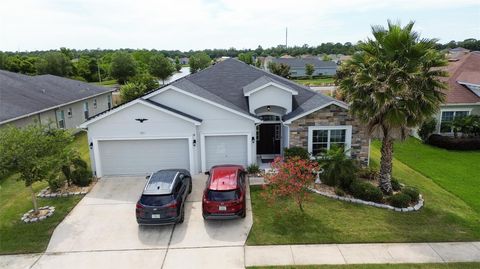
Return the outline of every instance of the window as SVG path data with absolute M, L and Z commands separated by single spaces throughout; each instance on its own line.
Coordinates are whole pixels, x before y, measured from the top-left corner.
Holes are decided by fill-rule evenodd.
M 449 133 L 453 132 L 452 127 L 451 125 L 454 119 L 457 118 L 464 117 L 469 115 L 469 111 L 442 111 L 441 117 L 440 128 L 440 132 L 443 133 Z
M 260 118 L 261 120 L 266 121 L 280 121 L 280 116 L 272 115 L 261 115 Z
M 85 120 L 89 118 L 89 112 L 88 103 L 86 100 L 84 103 L 83 109 L 84 107 L 84 116 Z
M 274 130 L 274 134 L 275 140 L 280 140 L 280 125 L 278 124 L 279 125 L 275 125 L 274 128 L 275 128 Z
M 72 108 L 70 108 L 72 107 L 68 108 L 67 113 L 68 118 L 71 118 L 72 116 Z
M 346 149 L 350 149 L 351 141 L 352 126 L 309 126 L 308 145 L 308 151 L 314 156 L 324 152 L 329 149 L 334 145 L 342 146 Z
M 108 109 L 111 109 L 112 105 L 112 96 L 110 93 L 107 97 L 107 103 Z
M 260 141 L 260 127 L 258 124 L 256 127 L 256 140 L 257 142 Z
M 93 102 L 93 106 L 95 110 L 97 107 L 97 99 L 95 98 Z
M 58 128 L 65 129 L 65 123 L 64 110 L 61 110 L 56 112 L 57 114 Z

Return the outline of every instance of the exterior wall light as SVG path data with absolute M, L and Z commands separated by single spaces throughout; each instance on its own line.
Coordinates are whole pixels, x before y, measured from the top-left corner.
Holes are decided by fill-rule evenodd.
M 93 142 L 90 142 L 89 147 L 91 149 L 93 149 Z
M 253 135 L 251 139 L 252 143 L 255 143 L 255 137 Z

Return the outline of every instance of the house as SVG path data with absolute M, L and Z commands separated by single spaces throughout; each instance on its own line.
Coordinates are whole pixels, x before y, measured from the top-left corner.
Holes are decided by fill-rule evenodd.
M 71 79 L 50 75 L 31 76 L 0 70 L 0 128 L 10 124 L 19 127 L 23 127 L 30 124 L 37 123 L 43 124 L 55 128 L 74 129 L 89 118 L 112 107 L 112 97 L 111 92 L 115 90 Z
M 469 52 L 468 50 L 454 49 L 449 55 L 449 63 L 447 69 L 449 76 L 446 82 L 448 87 L 445 105 L 441 105 L 440 111 L 437 116 L 437 132 L 443 134 L 453 134 L 450 124 L 454 118 L 473 114 L 480 115 L 480 52 Z
M 92 167 L 97 176 L 147 173 L 164 168 L 184 168 L 194 173 L 207 171 L 215 164 L 238 164 L 247 166 L 253 163 L 265 163 L 282 154 L 285 147 L 300 146 L 315 154 L 336 144 L 349 148 L 348 154 L 364 164 L 368 163 L 369 139 L 363 127 L 349 115 L 347 104 L 324 95 L 316 93 L 305 87 L 288 80 L 234 59 L 227 59 L 208 68 L 175 81 L 142 97 L 108 111 L 93 118 L 80 126 L 88 130 L 88 141 L 91 151 Z
M 182 57 L 178 60 L 180 60 L 180 64 L 183 65 L 188 65 L 189 63 L 189 58 L 187 57 Z
M 279 64 L 283 63 L 290 66 L 290 76 L 293 78 L 303 77 L 307 77 L 305 68 L 308 63 L 314 66 L 314 71 L 312 76 L 332 76 L 336 74 L 337 66 L 336 62 L 330 61 L 323 61 L 315 57 L 295 58 L 281 58 L 267 57 L 264 67 L 268 71 L 268 62 L 273 62 Z

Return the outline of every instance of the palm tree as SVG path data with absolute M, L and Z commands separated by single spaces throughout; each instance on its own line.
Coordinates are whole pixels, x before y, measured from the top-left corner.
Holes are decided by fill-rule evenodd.
M 418 33 L 412 30 L 414 22 L 409 23 L 403 27 L 399 24 L 388 21 L 388 30 L 381 26 L 372 26 L 373 39 L 369 39 L 358 45 L 359 51 L 340 68 L 338 75 L 340 89 L 345 99 L 350 105 L 350 110 L 361 122 L 365 123 L 370 134 L 377 133 L 382 137 L 381 156 L 379 179 L 381 188 L 384 193 L 392 193 L 391 183 L 393 143 L 396 138 L 405 139 L 409 128 L 418 126 L 438 111 L 445 98 L 445 94 L 443 90 L 446 86 L 440 79 L 448 74 L 439 67 L 447 65 L 446 57 L 434 49 L 437 39 L 430 39 L 420 38 Z

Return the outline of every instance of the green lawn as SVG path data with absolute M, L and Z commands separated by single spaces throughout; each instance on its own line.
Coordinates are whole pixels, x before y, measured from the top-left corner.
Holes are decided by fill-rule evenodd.
M 283 266 L 261 267 L 246 267 L 253 269 L 253 268 L 272 269 L 473 269 L 480 268 L 480 263 L 451 263 L 447 264 L 375 264 L 353 265 L 321 265 L 299 266 Z
M 327 83 L 330 84 L 330 83 L 334 83 L 334 78 L 332 77 L 318 77 L 320 78 L 304 79 L 293 79 L 294 82 L 308 86 L 321 86 Z
M 27 189 L 22 181 L 17 181 L 18 175 L 13 175 L 0 180 L 0 254 L 27 253 L 40 252 L 44 251 L 55 228 L 80 200 L 80 196 L 64 198 L 48 199 L 38 199 L 39 206 L 43 206 L 47 205 L 54 206 L 56 210 L 52 217 L 40 222 L 31 224 L 26 224 L 20 221 L 21 216 L 26 212 L 32 208 L 31 195 L 29 189 Z M 89 163 L 88 158 L 88 149 L 86 139 L 86 133 L 82 132 L 75 137 L 75 145 L 78 147 L 82 157 Z M 37 192 L 49 185 L 45 182 L 38 182 L 34 184 L 34 188 Z
M 423 144 L 418 140 L 414 138 L 410 138 L 402 143 L 396 143 L 394 149 L 394 156 L 401 161 L 417 171 L 430 178 L 436 183 L 453 194 L 464 201 L 480 214 L 480 151 L 450 151 Z M 379 142 L 375 143 L 379 146 Z
M 105 80 L 101 82 L 94 82 L 94 84 L 104 86 L 118 86 L 118 82 L 116 80 L 112 79 L 113 80 Z
M 394 242 L 458 241 L 480 240 L 480 214 L 464 201 L 441 187 L 430 179 L 397 160 L 394 160 L 394 176 L 404 183 L 419 188 L 425 199 L 425 207 L 418 212 L 403 213 L 343 202 L 311 194 L 311 201 L 305 205 L 305 215 L 299 211 L 291 201 L 280 201 L 271 207 L 260 195 L 262 189 L 258 187 L 251 187 L 252 204 L 254 223 L 247 241 L 248 245 L 281 244 L 319 243 Z M 372 162 L 376 166 L 380 157 L 378 144 L 373 143 L 371 152 Z M 464 185 L 463 189 L 470 189 L 471 185 Z

